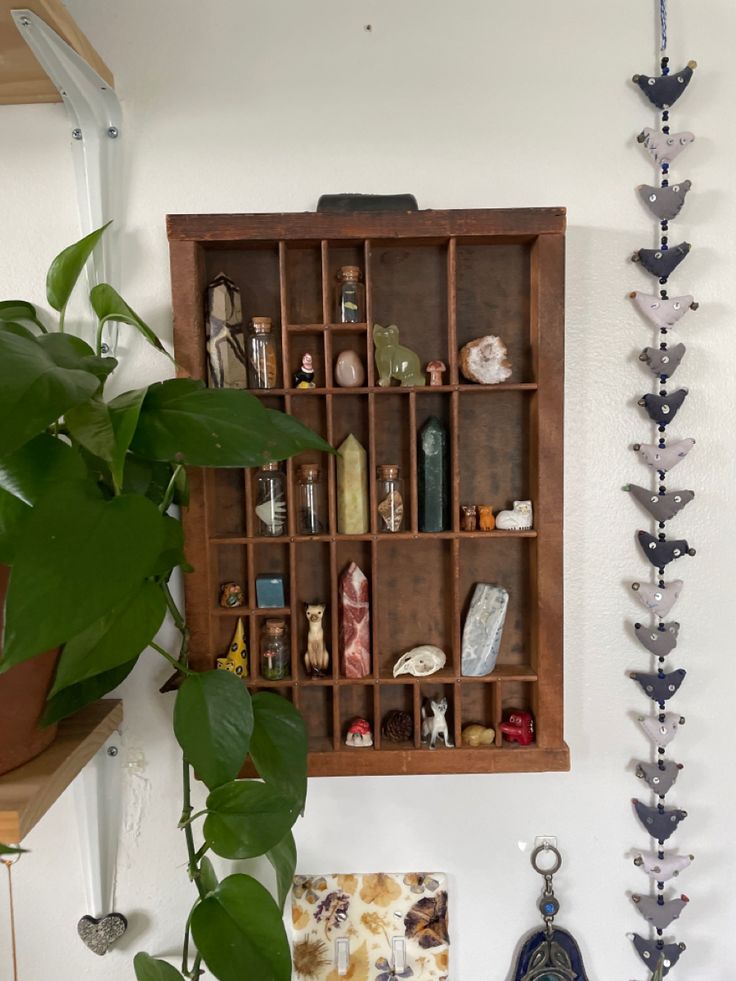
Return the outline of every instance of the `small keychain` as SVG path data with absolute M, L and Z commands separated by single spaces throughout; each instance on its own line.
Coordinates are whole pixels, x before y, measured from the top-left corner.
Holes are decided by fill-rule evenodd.
M 579 947 L 572 935 L 565 930 L 555 927 L 554 920 L 559 910 L 559 903 L 554 894 L 553 877 L 560 869 L 562 862 L 561 854 L 556 847 L 546 843 L 534 849 L 531 856 L 532 867 L 544 878 L 544 889 L 538 905 L 545 924 L 544 929 L 538 930 L 524 942 L 516 964 L 513 981 L 588 981 Z M 553 864 L 548 868 L 541 867 L 539 859 L 542 855 L 552 856 Z

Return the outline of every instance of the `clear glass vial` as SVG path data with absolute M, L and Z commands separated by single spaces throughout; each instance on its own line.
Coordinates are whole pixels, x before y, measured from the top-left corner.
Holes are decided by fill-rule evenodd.
M 336 288 L 336 323 L 363 323 L 365 319 L 365 286 L 360 280 L 360 267 L 351 265 L 341 267 L 338 273 L 338 284 Z
M 286 622 L 282 619 L 266 619 L 261 631 L 260 644 L 260 659 L 261 677 L 266 680 L 273 681 L 282 680 L 290 675 L 290 655 Z
M 285 488 L 285 477 L 277 462 L 271 462 L 260 467 L 256 476 L 256 491 L 255 510 L 257 521 L 256 535 L 276 537 L 286 534 L 287 514 Z
M 303 464 L 297 468 L 297 483 L 298 535 L 318 535 L 324 533 L 325 529 L 322 513 L 320 495 L 320 468 L 318 464 Z
M 400 477 L 400 468 L 396 465 L 379 465 L 377 469 L 377 495 L 378 531 L 392 533 L 398 532 L 402 529 L 404 520 L 404 504 L 403 481 Z
M 278 374 L 277 367 L 277 358 L 275 338 L 272 329 L 272 319 L 267 317 L 253 317 L 250 323 L 246 340 L 248 384 L 251 389 L 266 390 L 277 387 Z

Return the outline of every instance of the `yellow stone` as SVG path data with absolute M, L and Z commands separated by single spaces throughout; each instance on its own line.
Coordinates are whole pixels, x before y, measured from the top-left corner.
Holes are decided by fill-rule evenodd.
M 337 503 L 338 533 L 343 534 L 366 534 L 369 529 L 368 505 L 367 468 L 366 451 L 354 435 L 350 434 L 337 450 Z

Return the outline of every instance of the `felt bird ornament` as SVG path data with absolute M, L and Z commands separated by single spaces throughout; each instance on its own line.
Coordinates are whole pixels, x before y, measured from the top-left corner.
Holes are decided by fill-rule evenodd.
M 685 438 L 671 443 L 664 448 L 654 444 L 634 444 L 633 449 L 637 452 L 644 463 L 653 470 L 660 472 L 666 472 L 672 469 L 685 458 L 695 444 L 695 440 L 691 438 Z
M 663 298 L 657 295 L 649 294 L 638 291 L 633 291 L 628 294 L 641 313 L 657 328 L 665 328 L 673 326 L 680 320 L 689 309 L 696 310 L 699 306 L 691 294 L 668 298 Z
M 665 134 L 651 128 L 644 128 L 637 137 L 637 141 L 648 151 L 655 164 L 660 165 L 664 163 L 669 164 L 688 146 L 696 139 L 692 132 L 686 131 L 673 134 L 669 133 Z
M 632 589 L 645 607 L 661 618 L 668 615 L 679 597 L 684 584 L 682 580 L 675 580 L 662 584 L 632 582 Z
M 680 727 L 685 723 L 685 719 L 675 713 L 668 712 L 659 717 L 647 716 L 638 719 L 640 725 L 651 742 L 658 747 L 665 748 L 675 737 Z
M 239 617 L 227 654 L 217 659 L 217 669 L 229 671 L 241 677 L 246 677 L 248 672 L 247 648 L 245 641 L 243 620 Z
M 669 108 L 681 97 L 691 80 L 694 70 L 697 66 L 696 61 L 692 60 L 680 71 L 654 77 L 638 74 L 633 76 L 633 80 L 652 104 L 658 108 L 664 110 Z
M 658 220 L 663 221 L 673 220 L 679 213 L 684 204 L 686 194 L 691 189 L 691 180 L 686 180 L 676 184 L 662 187 L 647 185 L 640 185 L 637 190 L 642 202 Z
M 662 858 L 655 852 L 638 852 L 634 860 L 634 864 L 645 871 L 653 880 L 660 882 L 665 882 L 672 878 L 677 876 L 693 862 L 694 856 L 671 853 Z
M 677 829 L 679 825 L 687 816 L 687 812 L 679 809 L 661 809 L 645 805 L 636 799 L 632 799 L 634 810 L 640 822 L 650 836 L 659 842 L 667 840 Z
M 684 241 L 680 244 L 664 249 L 640 249 L 632 255 L 632 261 L 641 264 L 643 268 L 652 275 L 660 279 L 667 279 L 687 256 L 691 249 L 690 243 Z
M 653 374 L 661 378 L 670 378 L 678 368 L 686 352 L 685 344 L 677 343 L 663 350 L 658 348 L 646 347 L 639 356 L 639 360 L 647 365 Z
M 660 758 L 656 763 L 638 762 L 636 770 L 636 776 L 645 781 L 652 791 L 663 798 L 672 788 L 676 782 L 683 765 L 670 760 L 664 760 Z
M 663 493 L 655 493 L 643 487 L 633 484 L 628 484 L 625 488 L 646 511 L 658 522 L 665 522 L 676 516 L 694 497 L 694 492 L 687 490 L 674 490 Z
M 673 540 L 657 539 L 649 533 L 644 531 L 639 531 L 636 537 L 645 556 L 655 568 L 662 568 L 672 561 L 686 555 L 695 555 L 695 549 L 691 548 L 686 540 Z
M 638 683 L 645 694 L 653 701 L 660 704 L 670 699 L 676 694 L 685 678 L 687 673 L 684 669 L 678 669 L 669 673 L 648 673 L 630 672 L 629 677 Z
M 658 930 L 665 930 L 674 920 L 678 918 L 689 902 L 689 898 L 685 895 L 660 903 L 657 896 L 642 896 L 635 894 L 631 897 L 642 916 Z

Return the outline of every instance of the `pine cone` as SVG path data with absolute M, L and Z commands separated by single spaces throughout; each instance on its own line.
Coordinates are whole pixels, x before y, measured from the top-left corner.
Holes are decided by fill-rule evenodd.
M 388 741 L 399 743 L 413 740 L 413 720 L 411 714 L 400 710 L 390 710 L 385 717 L 382 729 L 383 735 Z

